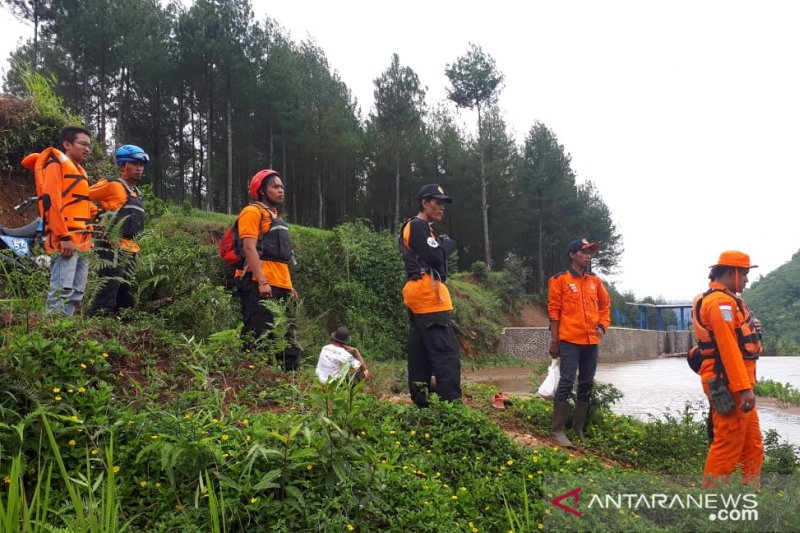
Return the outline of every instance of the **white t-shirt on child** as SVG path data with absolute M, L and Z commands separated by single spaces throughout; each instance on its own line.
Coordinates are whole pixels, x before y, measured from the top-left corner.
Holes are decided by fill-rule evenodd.
M 322 347 L 319 357 L 318 363 L 316 369 L 316 373 L 322 384 L 326 383 L 341 376 L 346 374 L 349 368 L 358 368 L 362 365 L 354 356 L 343 348 L 330 344 Z

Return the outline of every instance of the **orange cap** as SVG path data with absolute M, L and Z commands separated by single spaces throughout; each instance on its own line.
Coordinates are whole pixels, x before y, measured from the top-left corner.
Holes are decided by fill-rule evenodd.
M 711 268 L 718 266 L 727 266 L 746 269 L 756 268 L 759 266 L 750 264 L 750 256 L 742 252 L 733 250 L 721 252 L 717 263 L 711 266 Z

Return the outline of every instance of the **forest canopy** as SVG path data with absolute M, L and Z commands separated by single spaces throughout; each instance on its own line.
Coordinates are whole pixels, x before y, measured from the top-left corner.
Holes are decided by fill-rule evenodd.
M 12 67 L 5 78 L 5 91 L 24 96 L 23 74 L 29 69 L 53 78 L 55 92 L 95 135 L 108 153 L 124 142 L 140 145 L 152 156 L 146 175 L 158 197 L 215 211 L 236 212 L 246 201 L 246 184 L 255 171 L 268 167 L 281 171 L 288 188 L 286 212 L 292 222 L 328 229 L 348 220 L 367 219 L 377 229 L 396 230 L 399 220 L 417 213 L 415 193 L 423 183 L 441 183 L 456 200 L 448 209 L 443 230 L 459 241 L 459 258 L 463 268 L 480 259 L 500 268 L 510 255 L 521 259 L 530 273 L 529 290 L 543 290 L 546 277 L 565 268 L 565 244 L 581 235 L 603 243 L 595 265 L 605 273 L 616 268 L 623 243 L 599 190 L 589 180 L 579 180 L 571 166 L 571 156 L 546 124 L 533 123 L 522 141 L 512 138 L 495 97 L 502 89 L 502 66 L 476 44 L 441 68 L 452 82 L 447 102 L 428 102 L 424 82 L 397 54 L 387 58 L 387 69 L 374 75 L 374 105 L 365 113 L 314 40 L 294 41 L 275 19 L 255 20 L 249 0 L 177 2 L 162 3 L 156 0 L 3 0 L 13 13 L 30 23 L 34 36 L 11 53 Z M 459 119 L 459 108 L 478 108 L 477 135 Z

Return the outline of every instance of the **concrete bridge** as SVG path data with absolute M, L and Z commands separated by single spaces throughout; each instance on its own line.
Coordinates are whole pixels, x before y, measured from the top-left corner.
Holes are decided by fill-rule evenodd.
M 685 355 L 694 341 L 690 331 L 661 331 L 611 327 L 600 344 L 600 362 L 616 362 L 653 359 L 668 356 Z M 506 327 L 500 336 L 499 351 L 515 357 L 546 362 L 550 361 L 548 350 L 550 342 L 549 329 L 544 327 Z

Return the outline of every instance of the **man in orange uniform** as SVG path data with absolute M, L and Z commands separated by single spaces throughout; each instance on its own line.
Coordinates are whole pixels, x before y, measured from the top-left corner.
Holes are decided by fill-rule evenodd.
M 68 127 L 60 132 L 60 142 L 64 152 L 49 151 L 46 161 L 36 161 L 37 181 L 41 181 L 40 209 L 43 219 L 46 238 L 45 247 L 48 252 L 58 252 L 57 256 L 51 267 L 50 287 L 46 302 L 48 312 L 62 313 L 70 317 L 74 314 L 84 295 L 88 274 L 89 260 L 85 253 L 91 249 L 92 239 L 88 225 L 91 220 L 91 205 L 88 194 L 89 185 L 86 172 L 81 165 L 91 153 L 90 132 L 80 127 Z
M 699 312 L 693 313 L 693 321 L 699 345 L 704 354 L 700 372 L 703 387 L 712 404 L 713 441 L 709 449 L 704 470 L 704 485 L 711 487 L 717 479 L 724 479 L 741 466 L 744 482 L 757 483 L 760 477 L 763 458 L 763 444 L 753 387 L 756 382 L 756 361 L 762 349 L 758 324 L 747 306 L 736 294 L 744 290 L 750 269 L 755 267 L 747 254 L 737 251 L 726 251 L 721 254 L 717 263 L 711 267 L 709 290 L 695 300 L 699 305 Z
M 280 216 L 278 209 L 284 202 L 284 186 L 277 170 L 265 169 L 255 174 L 250 180 L 249 193 L 253 202 L 242 209 L 237 220 L 238 235 L 243 247 L 245 262 L 244 268 L 236 272 L 244 326 L 241 335 L 258 338 L 270 334 L 274 320 L 273 312 L 263 304 L 263 300 L 269 299 L 282 301 L 299 298 L 293 286 L 288 265 L 294 258 L 288 227 Z M 294 338 L 294 328 L 291 324 L 285 339 L 289 345 L 281 354 L 285 371 L 293 371 L 298 369 L 300 352 Z
M 102 261 L 99 273 L 101 284 L 89 312 L 91 316 L 114 316 L 122 309 L 133 307 L 132 272 L 140 246 L 134 240 L 144 229 L 144 205 L 137 185 L 142 178 L 145 165 L 149 162 L 149 157 L 142 148 L 134 145 L 123 145 L 115 152 L 115 160 L 120 172 L 120 179 L 101 179 L 89 189 L 90 198 L 100 204 L 100 208 L 105 212 L 117 212 L 113 220 L 120 234 L 120 240 L 118 244 L 105 241 L 98 243 L 97 254 Z
M 405 221 L 400 232 L 399 246 L 407 277 L 403 290 L 403 300 L 409 312 L 410 324 L 407 342 L 408 381 L 411 398 L 418 407 L 427 407 L 432 376 L 436 376 L 436 392 L 443 400 L 452 401 L 461 398 L 460 352 L 451 323 L 450 315 L 453 308 L 449 291 L 446 285 L 448 256 L 456 250 L 455 242 L 444 235 L 437 235 L 431 226 L 435 222 L 441 222 L 444 212 L 444 204 L 453 201 L 438 184 L 430 184 L 422 187 L 418 193 L 419 214 Z
M 592 254 L 598 247 L 598 243 L 591 243 L 584 238 L 570 242 L 567 249 L 571 265 L 569 269 L 550 278 L 549 285 L 548 313 L 550 320 L 551 343 L 549 351 L 552 358 L 560 357 L 560 380 L 555 394 L 551 437 L 562 446 L 572 446 L 572 442 L 566 436 L 565 429 L 569 411 L 568 399 L 572 392 L 577 372 L 578 376 L 577 400 L 573 421 L 573 428 L 580 439 L 584 439 L 583 431 L 590 404 L 590 393 L 593 385 L 598 359 L 600 339 L 604 336 L 610 324 L 610 298 L 601 280 L 589 271 Z

